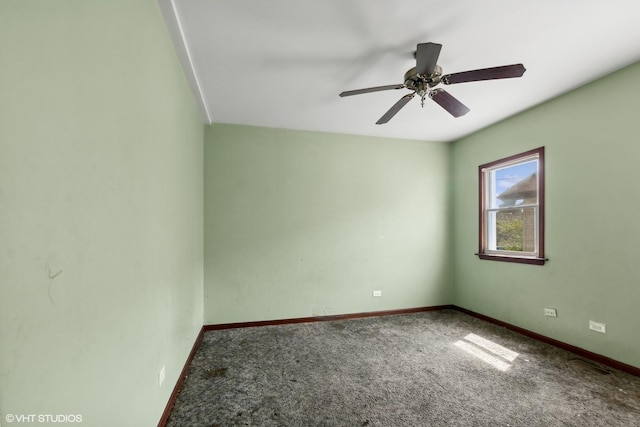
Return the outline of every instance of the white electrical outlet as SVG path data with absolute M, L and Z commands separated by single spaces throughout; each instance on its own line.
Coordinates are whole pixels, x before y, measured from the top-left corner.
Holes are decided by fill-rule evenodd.
M 589 323 L 589 329 L 602 333 L 606 333 L 606 324 L 593 321 L 590 320 Z
M 161 387 L 165 379 L 165 366 L 163 366 L 159 372 L 158 375 L 158 387 Z
M 557 317 L 557 313 L 556 309 L 552 308 L 544 308 L 544 315 L 546 316 L 553 317 Z
M 373 297 L 381 297 L 382 295 L 382 291 L 380 290 L 374 290 L 373 293 Z

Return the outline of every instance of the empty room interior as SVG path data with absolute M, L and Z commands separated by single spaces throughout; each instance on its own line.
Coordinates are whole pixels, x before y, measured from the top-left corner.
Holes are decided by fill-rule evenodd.
M 200 341 L 227 325 L 321 324 L 417 314 L 472 319 L 529 336 L 615 372 L 621 369 L 640 382 L 640 280 L 639 243 L 640 75 L 640 7 L 631 1 L 521 4 L 500 0 L 448 3 L 412 0 L 404 6 L 390 1 L 194 0 L 75 1 L 0 1 L 0 424 L 119 426 L 164 426 Z M 509 205 L 504 188 L 520 189 L 525 181 L 499 173 L 534 163 L 535 200 L 517 195 Z M 442 345 L 470 363 L 478 363 L 456 343 L 479 331 L 461 330 Z M 505 223 L 520 224 L 515 240 L 532 240 L 519 246 L 499 240 Z M 497 376 L 514 375 L 526 358 L 522 354 Z M 520 75 L 489 76 L 482 70 L 501 66 Z M 471 80 L 456 84 L 468 69 L 475 72 Z M 373 417 L 351 425 L 377 425 Z M 488 336 L 465 345 L 476 349 Z M 470 418 L 459 425 L 485 425 Z M 640 417 L 640 403 L 628 405 Z M 284 419 L 269 425 L 297 425 Z M 421 425 L 446 425 L 428 419 Z

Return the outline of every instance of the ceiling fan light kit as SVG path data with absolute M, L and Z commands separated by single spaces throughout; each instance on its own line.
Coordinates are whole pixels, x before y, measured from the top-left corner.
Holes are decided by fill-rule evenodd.
M 434 101 L 454 117 L 461 117 L 471 110 L 443 89 L 434 87 L 441 83 L 447 85 L 467 82 L 521 77 L 526 70 L 523 64 L 515 64 L 474 70 L 442 75 L 442 69 L 437 63 L 442 45 L 431 42 L 418 44 L 416 52 L 416 66 L 407 71 L 404 76 L 404 83 L 400 84 L 381 86 L 355 90 L 345 91 L 338 95 L 342 97 L 381 91 L 402 89 L 406 88 L 413 92 L 404 96 L 389 109 L 375 124 L 385 124 L 396 114 L 416 95 L 420 97 L 423 108 L 426 97 Z

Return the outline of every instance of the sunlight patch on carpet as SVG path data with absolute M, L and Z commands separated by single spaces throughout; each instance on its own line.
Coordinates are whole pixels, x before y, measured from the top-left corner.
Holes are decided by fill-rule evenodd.
M 472 333 L 470 333 L 462 339 L 453 344 L 462 349 L 468 353 L 480 359 L 501 371 L 505 372 L 512 367 L 511 363 L 518 357 L 519 353 L 515 352 L 492 341 L 484 338 Z

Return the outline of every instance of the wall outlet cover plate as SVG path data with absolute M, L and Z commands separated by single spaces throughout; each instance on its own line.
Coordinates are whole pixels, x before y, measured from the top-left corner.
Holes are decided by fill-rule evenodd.
M 590 320 L 589 323 L 589 329 L 602 333 L 606 333 L 606 324 L 593 321 Z

